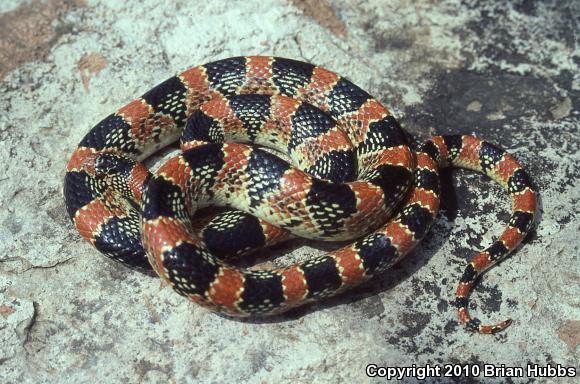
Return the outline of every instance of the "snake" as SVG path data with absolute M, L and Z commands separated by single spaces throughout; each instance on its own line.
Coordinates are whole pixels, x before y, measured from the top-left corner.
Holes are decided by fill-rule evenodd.
M 211 310 L 233 317 L 276 315 L 296 307 L 332 296 L 379 276 L 406 256 L 426 235 L 438 214 L 441 194 L 439 170 L 448 167 L 466 168 L 485 174 L 502 186 L 512 200 L 511 217 L 501 236 L 488 247 L 472 256 L 459 281 L 454 300 L 459 320 L 470 332 L 495 333 L 511 325 L 509 319 L 488 326 L 468 313 L 468 298 L 479 277 L 518 247 L 532 227 L 537 209 L 536 192 L 527 173 L 513 156 L 497 146 L 470 135 L 435 136 L 413 149 L 404 130 L 386 107 L 348 79 L 322 67 L 292 59 L 267 56 L 245 56 L 224 59 L 193 67 L 164 81 L 99 122 L 83 138 L 68 161 L 64 182 L 66 211 L 80 235 L 104 255 L 133 268 L 155 272 L 179 294 Z M 255 268 L 237 265 L 231 260 L 294 237 L 347 242 L 342 248 L 283 267 Z M 182 149 L 153 172 L 143 163 L 153 154 L 179 140 Z M 213 212 L 211 207 L 223 207 L 222 211 Z

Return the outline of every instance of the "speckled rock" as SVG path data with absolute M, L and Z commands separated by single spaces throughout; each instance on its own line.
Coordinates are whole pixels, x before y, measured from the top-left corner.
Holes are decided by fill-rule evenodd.
M 228 382 L 269 383 L 385 382 L 365 376 L 367 364 L 394 367 L 454 364 L 499 365 L 522 367 L 533 364 L 580 368 L 579 207 L 579 89 L 578 2 L 542 1 L 438 1 L 337 1 L 281 0 L 214 2 L 14 0 L 0 2 L 0 204 L 0 376 L 5 383 L 42 382 L 129 382 L 215 383 Z M 66 161 L 78 142 L 97 121 L 181 69 L 216 59 L 247 54 L 269 54 L 311 61 L 345 75 L 389 106 L 406 130 L 419 141 L 433 134 L 472 133 L 507 148 L 526 166 L 541 194 L 540 223 L 518 251 L 484 276 L 472 299 L 472 311 L 485 320 L 515 319 L 509 330 L 494 336 L 468 334 L 459 326 L 452 303 L 455 286 L 470 255 L 491 243 L 509 217 L 508 197 L 482 176 L 462 171 L 444 173 L 442 211 L 427 239 L 404 261 L 377 280 L 335 299 L 265 321 L 236 321 L 218 316 L 182 299 L 154 277 L 135 272 L 107 260 L 79 237 L 66 216 L 61 190 Z M 276 264 L 309 257 L 321 244 L 299 241 L 272 249 Z M 492 378 L 481 375 L 477 378 L 429 378 L 427 382 L 550 382 L 544 378 Z M 557 382 L 575 382 L 575 378 L 565 378 Z

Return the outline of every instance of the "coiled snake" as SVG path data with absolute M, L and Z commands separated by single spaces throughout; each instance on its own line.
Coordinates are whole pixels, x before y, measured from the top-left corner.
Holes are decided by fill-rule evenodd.
M 179 293 L 204 306 L 234 316 L 277 314 L 293 307 L 341 292 L 386 270 L 406 255 L 425 235 L 438 211 L 440 191 L 438 168 L 456 166 L 483 172 L 501 184 L 512 198 L 513 211 L 507 227 L 498 240 L 472 258 L 459 282 L 456 300 L 460 321 L 470 330 L 489 334 L 506 328 L 510 320 L 489 326 L 469 316 L 466 301 L 477 277 L 506 256 L 521 242 L 533 223 L 536 206 L 535 193 L 525 172 L 509 153 L 471 136 L 435 136 L 413 152 L 399 124 L 384 106 L 348 80 L 319 66 L 288 59 L 258 56 L 230 58 L 195 67 L 169 79 L 98 123 L 82 140 L 68 163 L 63 189 L 68 213 L 81 235 L 105 255 L 134 267 L 152 268 Z M 287 267 L 260 271 L 237 267 L 228 262 L 229 256 L 247 253 L 293 236 L 330 240 L 354 240 L 339 250 Z M 179 139 L 183 152 L 164 163 L 154 175 L 140 162 L 159 149 Z M 234 209 L 215 215 L 202 229 L 194 230 L 190 218 L 201 208 L 212 205 L 226 206 Z M 269 147 L 286 154 L 297 167 L 258 147 Z

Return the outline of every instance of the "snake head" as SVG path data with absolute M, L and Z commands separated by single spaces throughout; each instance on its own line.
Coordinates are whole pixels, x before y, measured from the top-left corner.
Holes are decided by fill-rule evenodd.
M 127 157 L 110 153 L 101 153 L 94 159 L 94 175 L 96 179 L 115 190 L 121 192 L 121 194 L 127 197 L 131 196 L 129 185 L 129 181 L 131 177 L 131 172 L 137 163 L 133 160 Z
M 123 177 L 123 175 L 128 175 L 136 164 L 135 161 L 124 156 L 108 153 L 103 153 L 98 155 L 94 162 L 94 172 L 96 177 L 101 179 L 111 177 Z
M 119 192 L 124 196 L 134 201 L 139 202 L 143 187 L 146 181 L 150 176 L 148 169 L 141 163 L 134 160 L 126 156 L 109 153 L 100 153 L 94 160 L 94 173 L 95 178 L 114 190 Z

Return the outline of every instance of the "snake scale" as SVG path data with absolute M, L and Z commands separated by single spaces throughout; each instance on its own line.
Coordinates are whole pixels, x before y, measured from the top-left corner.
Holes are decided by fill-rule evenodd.
M 102 253 L 135 268 L 152 269 L 182 295 L 210 309 L 234 316 L 271 315 L 339 293 L 377 275 L 399 262 L 425 235 L 437 214 L 440 200 L 439 169 L 449 166 L 467 168 L 484 173 L 502 185 L 512 199 L 513 209 L 509 224 L 496 242 L 472 258 L 459 282 L 455 301 L 461 323 L 471 331 L 490 334 L 508 327 L 510 320 L 487 326 L 469 315 L 467 299 L 477 277 L 513 251 L 531 228 L 536 210 L 536 195 L 528 176 L 510 153 L 472 136 L 435 136 L 413 151 L 400 125 L 383 105 L 344 77 L 318 66 L 295 60 L 265 56 L 229 58 L 194 67 L 168 79 L 101 121 L 84 137 L 69 160 L 63 191 L 69 215 L 80 234 Z M 349 240 L 353 241 L 338 250 L 286 267 L 258 270 L 234 266 L 229 259 L 296 236 L 326 240 Z M 179 139 L 182 151 L 164 163 L 153 175 L 141 161 Z M 211 216 L 194 228 L 191 219 L 202 207 L 225 206 L 231 209 Z M 291 164 L 262 147 L 282 153 L 291 160 Z

